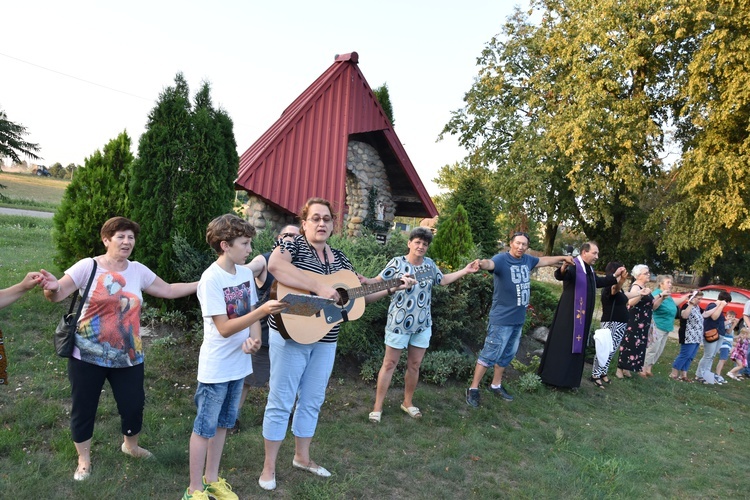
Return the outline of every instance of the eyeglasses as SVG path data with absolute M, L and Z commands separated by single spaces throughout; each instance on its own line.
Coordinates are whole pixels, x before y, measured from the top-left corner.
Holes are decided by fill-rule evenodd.
M 297 233 L 291 233 L 288 232 L 280 234 L 280 239 L 291 238 L 295 238 L 293 237 L 297 236 Z
M 322 217 L 316 215 L 306 220 L 312 222 L 315 224 L 319 224 L 321 220 L 326 224 L 330 224 L 333 220 L 334 219 L 330 216 L 326 216 Z

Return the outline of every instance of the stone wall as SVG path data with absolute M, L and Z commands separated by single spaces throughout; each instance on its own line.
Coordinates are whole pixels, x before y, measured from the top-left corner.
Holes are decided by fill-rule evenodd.
M 377 190 L 376 213 L 373 218 L 392 223 L 395 216 L 395 205 L 392 198 L 390 185 L 382 162 L 377 151 L 371 145 L 357 141 L 349 141 L 347 155 L 346 200 L 348 211 L 343 217 L 342 227 L 345 235 L 357 237 L 362 235 L 362 223 L 368 215 L 368 200 L 370 189 L 374 186 Z M 244 216 L 258 231 L 266 229 L 277 232 L 285 225 L 299 223 L 296 216 L 286 215 L 254 195 L 250 195 L 248 202 L 243 206 Z
M 268 230 L 276 234 L 286 225 L 294 224 L 298 224 L 297 216 L 284 214 L 255 195 L 250 195 L 247 203 L 243 206 L 245 218 L 255 227 L 257 231 Z
M 362 235 L 362 224 L 368 214 L 369 191 L 374 186 L 377 190 L 376 213 L 372 216 L 378 220 L 392 222 L 395 216 L 395 205 L 392 199 L 390 184 L 387 178 L 384 165 L 377 151 L 371 145 L 358 141 L 350 141 L 348 145 L 347 159 L 346 202 L 349 212 L 344 216 L 343 227 L 345 235 L 357 237 Z

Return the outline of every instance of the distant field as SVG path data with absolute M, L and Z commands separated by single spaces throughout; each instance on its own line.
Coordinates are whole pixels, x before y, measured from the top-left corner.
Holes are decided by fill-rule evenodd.
M 10 199 L 10 203 L 0 203 L 3 206 L 18 208 L 34 208 L 54 210 L 59 205 L 69 181 L 44 177 L 38 177 L 34 175 L 15 173 L 0 172 L 0 182 L 6 189 L 0 189 L 0 194 Z

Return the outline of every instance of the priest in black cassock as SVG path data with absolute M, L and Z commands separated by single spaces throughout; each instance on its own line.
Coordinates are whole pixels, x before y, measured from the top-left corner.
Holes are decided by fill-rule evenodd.
M 596 298 L 596 288 L 615 285 L 619 276 L 626 271 L 624 267 L 617 269 L 613 275 L 600 277 L 595 274 L 592 266 L 598 258 L 599 253 L 598 246 L 593 242 L 588 242 L 582 245 L 579 256 L 574 259 L 575 265 L 570 267 L 566 262 L 554 273 L 556 279 L 563 282 L 563 291 L 554 317 L 543 353 L 538 372 L 544 384 L 564 388 L 579 388 L 582 376 L 584 363 L 584 356 Z

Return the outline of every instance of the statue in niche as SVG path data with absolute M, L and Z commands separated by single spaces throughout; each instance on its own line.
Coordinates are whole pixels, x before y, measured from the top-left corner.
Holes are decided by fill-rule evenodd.
M 384 220 L 384 214 L 385 206 L 382 201 L 379 201 L 377 205 L 376 212 L 376 218 L 379 222 L 380 221 Z

